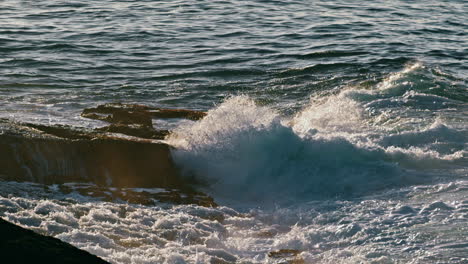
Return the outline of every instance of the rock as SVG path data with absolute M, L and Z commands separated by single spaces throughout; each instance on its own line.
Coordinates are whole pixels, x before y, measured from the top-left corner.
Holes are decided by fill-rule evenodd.
M 97 129 L 100 131 L 116 133 L 120 133 L 132 136 L 151 139 L 162 139 L 170 132 L 166 130 L 155 130 L 152 125 L 152 118 L 160 118 L 164 119 L 171 118 L 183 118 L 193 120 L 198 120 L 204 117 L 207 113 L 197 111 L 182 109 L 170 109 L 156 108 L 143 105 L 133 104 L 111 103 L 106 104 L 97 106 L 98 107 L 84 109 L 81 116 L 87 118 L 109 122 L 111 125 Z
M 138 124 L 144 126 L 152 127 L 152 122 L 150 113 L 145 110 L 141 110 L 135 109 L 134 110 L 122 108 L 106 106 L 97 106 L 99 107 L 86 109 L 82 112 L 81 116 L 87 118 L 105 121 L 112 123 L 119 124 Z M 100 114 L 109 114 L 107 115 L 98 115 Z
M 268 257 L 278 260 L 274 263 L 278 263 L 297 264 L 302 264 L 306 262 L 302 259 L 297 256 L 302 252 L 300 250 L 290 249 L 281 249 L 277 251 L 273 251 L 268 253 Z
M 293 249 L 279 249 L 281 250 L 269 252 L 268 255 L 269 257 L 274 258 L 283 258 L 294 257 L 301 253 L 301 251 Z
M 137 139 L 108 137 L 99 132 L 73 128 L 66 126 L 50 126 L 14 123 L 0 118 L 0 173 L 1 179 L 9 181 L 27 181 L 45 184 L 60 184 L 60 190 L 65 193 L 76 191 L 85 196 L 99 197 L 107 201 L 119 200 L 147 205 L 153 205 L 157 202 L 177 204 L 193 204 L 209 207 L 218 206 L 211 197 L 196 191 L 192 188 L 193 180 L 180 177 L 171 157 L 170 146 L 162 142 Z M 129 188 L 164 188 L 164 191 L 155 193 L 151 191 L 135 191 Z M 72 182 L 80 183 L 94 183 L 80 186 L 75 184 L 73 189 L 63 184 Z
M 105 201 L 111 201 L 122 200 L 131 203 L 152 206 L 159 202 L 173 204 L 193 204 L 208 207 L 216 207 L 218 206 L 210 196 L 193 190 L 189 188 L 181 189 L 163 189 L 156 191 L 153 189 L 149 189 L 115 188 L 109 188 L 100 186 L 85 184 L 81 185 L 77 184 L 73 184 L 72 186 L 64 185 L 60 185 L 59 188 L 63 193 L 70 193 L 74 191 L 84 196 L 89 196 L 99 198 Z
M 50 127 L 13 123 L 0 120 L 0 127 L 3 132 L 0 136 L 0 175 L 5 175 L 6 180 L 27 181 L 49 184 L 71 182 L 93 182 L 99 185 L 121 187 L 149 187 L 182 188 L 187 185 L 179 178 L 171 157 L 170 146 L 161 142 L 156 142 L 108 137 L 92 132 L 88 134 L 83 131 L 78 132 L 62 127 Z M 44 133 L 45 130 L 52 134 Z
M 112 125 L 96 129 L 96 131 L 114 133 L 119 133 L 131 136 L 149 139 L 158 139 L 163 140 L 170 132 L 167 130 L 156 130 L 152 128 L 148 127 L 137 126 L 129 125 L 116 124 L 112 124 Z
M 102 264 L 109 263 L 94 255 L 82 250 L 76 248 L 67 243 L 61 241 L 55 238 L 41 235 L 29 230 L 19 227 L 0 218 L 0 232 L 1 236 L 0 243 L 0 252 L 3 263 L 29 264 L 30 263 L 55 263 L 80 264 L 84 263 L 91 264 Z
M 15 124 L 19 129 L 25 130 L 30 128 L 38 130 L 45 133 L 45 134 L 68 139 L 91 139 L 95 138 L 99 136 L 99 134 L 77 128 L 73 128 L 69 126 L 63 125 L 59 125 L 49 126 L 37 124 L 25 123 L 23 124 Z M 33 132 L 29 134 L 34 134 Z
M 206 116 L 205 112 L 189 110 L 181 109 L 156 109 L 150 111 L 152 117 L 157 118 L 181 118 L 193 120 L 199 120 Z
M 151 126 L 151 118 L 180 118 L 194 120 L 199 120 L 206 116 L 205 112 L 183 109 L 174 109 L 158 108 L 135 104 L 107 103 L 107 104 L 96 106 L 98 107 L 84 109 L 82 113 L 82 117 L 106 121 L 111 123 L 138 124 Z

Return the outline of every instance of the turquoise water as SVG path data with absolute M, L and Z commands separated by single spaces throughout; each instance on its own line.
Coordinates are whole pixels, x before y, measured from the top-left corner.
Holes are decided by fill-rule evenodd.
M 165 204 L 153 207 L 115 202 L 105 202 L 76 193 L 62 194 L 56 186 L 45 187 L 33 184 L 6 182 L 0 183 L 0 216 L 28 228 L 57 237 L 100 256 L 113 263 L 283 263 L 288 260 L 273 257 L 268 253 L 283 249 L 296 250 L 304 263 L 467 263 L 468 147 L 468 28 L 467 24 L 468 5 L 466 1 L 190 1 L 7 1 L 0 2 L 0 117 L 36 123 L 96 127 L 104 124 L 80 118 L 81 109 L 107 102 L 140 103 L 159 107 L 184 108 L 209 111 L 204 120 L 167 123 L 154 120 L 155 127 L 169 126 L 175 132 L 165 141 L 175 147 L 171 154 L 182 173 L 203 183 L 199 188 L 214 197 L 221 208 L 204 208 L 192 205 L 173 206 Z

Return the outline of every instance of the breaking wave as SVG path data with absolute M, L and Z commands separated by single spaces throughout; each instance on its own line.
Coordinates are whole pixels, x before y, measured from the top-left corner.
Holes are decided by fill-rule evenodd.
M 333 94 L 312 96 L 309 105 L 292 117 L 283 116 L 270 107 L 256 104 L 254 100 L 245 95 L 230 97 L 221 104 L 208 112 L 208 116 L 199 122 L 182 124 L 167 141 L 178 148 L 173 151 L 174 160 L 188 177 L 194 177 L 205 185 L 209 192 L 221 199 L 276 201 L 281 200 L 313 199 L 335 197 L 354 197 L 369 194 L 392 187 L 422 183 L 446 176 L 452 177 L 466 173 L 468 135 L 465 127 L 455 126 L 457 117 L 450 115 L 450 105 L 464 104 L 454 99 L 428 93 L 427 78 L 431 77 L 431 71 L 418 62 L 408 66 L 400 72 L 390 75 L 372 88 L 350 87 Z M 428 100 L 432 100 L 430 115 L 426 110 Z

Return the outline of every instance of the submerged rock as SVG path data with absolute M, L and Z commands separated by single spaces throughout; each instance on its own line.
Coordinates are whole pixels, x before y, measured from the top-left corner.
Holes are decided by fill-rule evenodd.
M 269 257 L 274 258 L 281 258 L 294 257 L 301 253 L 301 251 L 300 250 L 290 249 L 279 249 L 281 250 L 269 252 L 268 255 Z
M 112 201 L 114 202 L 119 200 L 135 204 L 139 204 L 151 206 L 155 205 L 158 203 L 181 204 L 193 204 L 208 207 L 216 207 L 218 206 L 211 197 L 205 194 L 188 188 L 182 189 L 155 189 L 133 188 L 112 188 L 94 185 L 92 184 L 65 184 L 58 187 L 61 192 L 67 194 L 75 191 L 81 195 L 98 198 L 107 201 Z
M 89 264 L 102 264 L 109 263 L 94 255 L 74 247 L 69 244 L 52 237 L 40 235 L 30 230 L 25 229 L 8 222 L 0 218 L 0 232 L 1 236 L 0 243 L 0 252 L 3 263 L 15 263 L 20 264 L 25 263 L 59 263 L 80 264 L 84 263 Z
M 300 250 L 290 249 L 279 249 L 281 250 L 273 251 L 268 253 L 268 257 L 274 259 L 279 263 L 292 264 L 302 264 L 306 262 L 302 259 L 297 256 L 302 252 Z

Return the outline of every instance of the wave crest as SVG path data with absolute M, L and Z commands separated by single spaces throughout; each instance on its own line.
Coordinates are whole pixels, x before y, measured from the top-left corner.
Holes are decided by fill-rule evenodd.
M 310 104 L 292 118 L 282 116 L 272 108 L 255 104 L 254 100 L 245 95 L 232 97 L 210 111 L 204 119 L 195 123 L 187 123 L 177 128 L 167 141 L 178 148 L 172 152 L 175 161 L 185 173 L 208 183 L 211 193 L 218 197 L 256 199 L 270 199 L 278 201 L 278 196 L 296 199 L 311 199 L 334 196 L 352 197 L 371 193 L 394 186 L 406 186 L 431 180 L 433 176 L 439 177 L 445 174 L 459 174 L 450 169 L 462 167 L 461 174 L 466 172 L 463 168 L 467 162 L 466 129 L 443 124 L 442 118 L 417 116 L 428 112 L 402 105 L 381 102 L 393 102 L 406 99 L 405 95 L 414 87 L 407 83 L 419 71 L 425 70 L 421 64 L 414 64 L 385 79 L 373 89 L 348 88 L 333 95 L 312 97 Z M 419 99 L 423 110 L 426 97 L 414 98 L 416 107 Z M 400 93 L 387 92 L 395 88 L 408 90 Z

